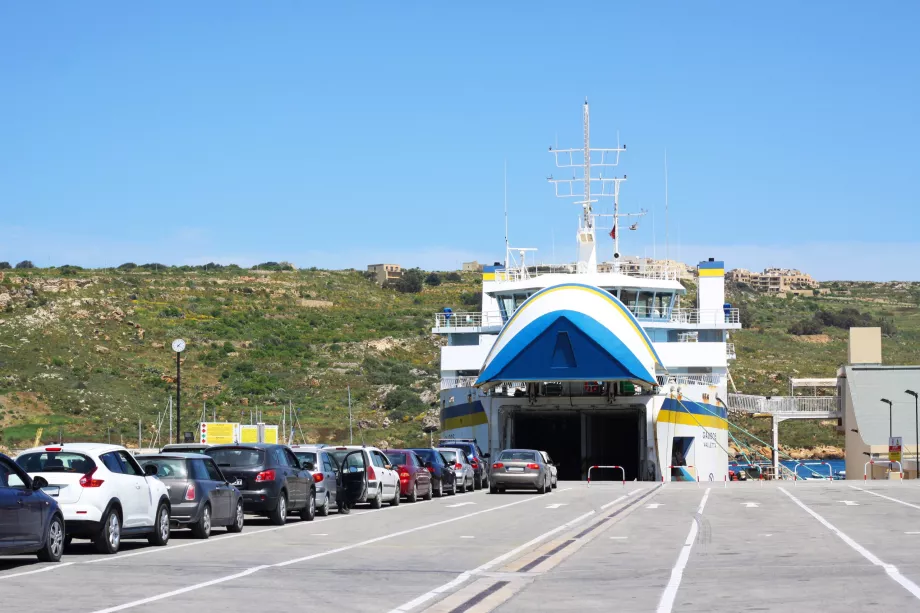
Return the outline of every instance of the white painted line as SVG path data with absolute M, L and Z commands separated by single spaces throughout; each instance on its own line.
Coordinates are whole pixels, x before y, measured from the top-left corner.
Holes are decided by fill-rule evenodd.
M 465 535 L 460 537 L 460 538 L 465 539 L 475 539 L 475 536 L 468 535 Z
M 759 507 L 759 503 L 753 502 L 743 502 L 745 503 L 741 503 L 747 508 L 757 508 Z
M 64 567 L 70 566 L 74 564 L 72 561 L 67 563 L 60 563 L 43 567 L 43 568 L 13 574 L 9 574 L 0 576 L 0 580 L 8 579 L 35 574 L 58 569 Z
M 567 503 L 558 503 L 554 504 L 548 505 L 544 508 L 551 509 L 557 509 L 564 506 L 567 506 Z
M 328 533 L 311 533 L 306 536 L 328 536 Z
M 851 488 L 859 491 L 891 501 L 920 510 L 920 505 L 914 504 L 901 500 L 881 494 L 862 488 L 850 485 Z
M 626 536 L 611 536 L 610 539 L 613 540 L 624 540 L 629 538 Z
M 920 535 L 920 531 L 908 531 L 903 534 L 910 535 Z
M 886 563 L 848 536 L 842 532 L 825 519 L 783 488 L 777 488 L 797 505 L 808 513 L 871 563 L 884 569 L 888 576 L 903 587 L 920 601 L 920 586 L 903 576 L 894 565 Z
M 651 503 L 644 508 L 649 509 L 656 509 L 662 506 L 664 506 L 663 503 Z
M 595 511 L 589 511 L 547 532 L 542 534 L 512 550 L 501 555 L 470 571 L 465 571 L 452 580 L 416 598 L 393 609 L 388 613 L 405 613 L 445 592 L 450 590 L 462 584 L 473 576 L 486 572 L 491 568 L 511 558 L 556 534 L 563 531 L 595 514 Z
M 450 505 L 446 505 L 446 508 L 455 508 L 464 506 L 469 505 L 474 505 L 477 503 L 473 502 L 463 502 L 459 503 Z
M 840 500 L 842 501 L 837 501 L 846 505 L 847 506 L 859 506 L 859 503 L 849 500 Z
M 662 595 L 657 608 L 657 613 L 670 613 L 672 609 L 682 579 L 682 575 L 688 561 L 691 550 L 699 529 L 699 522 L 697 517 L 694 517 L 690 530 L 673 569 L 668 583 Z M 710 493 L 713 489 L 707 488 L 697 511 L 697 515 L 702 515 Z
M 218 578 L 205 582 L 112 607 L 95 611 L 92 613 L 111 613 L 140 606 L 211 586 L 252 574 L 268 568 L 279 568 L 355 549 L 371 544 L 468 518 L 532 501 L 542 499 L 540 494 L 510 503 L 423 525 L 385 535 L 353 544 L 274 564 L 253 567 L 239 573 Z M 412 505 L 407 508 L 412 508 L 418 505 Z

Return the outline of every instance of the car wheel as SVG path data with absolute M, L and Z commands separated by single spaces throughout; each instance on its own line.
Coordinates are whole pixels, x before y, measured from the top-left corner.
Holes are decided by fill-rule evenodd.
M 324 504 L 317 509 L 317 514 L 321 516 L 328 516 L 330 509 L 329 494 L 327 490 L 324 499 Z
M 350 513 L 350 510 L 347 505 L 343 502 L 338 500 L 337 505 L 337 510 L 338 514 L 346 515 Z
M 162 503 L 158 506 L 152 533 L 148 538 L 148 542 L 152 545 L 159 546 L 166 546 L 170 537 L 170 512 L 169 507 Z
M 283 525 L 286 523 L 287 511 L 287 497 L 286 492 L 282 490 L 275 509 L 270 513 L 269 517 L 272 524 L 277 525 Z
M 492 494 L 496 494 L 498 493 L 498 489 L 494 484 L 490 484 L 489 489 L 489 493 Z
M 117 553 L 120 545 L 121 531 L 120 517 L 118 511 L 113 508 L 109 508 L 100 521 L 99 530 L 92 541 L 98 553 L 111 554 Z
M 477 478 L 474 477 L 474 484 L 473 488 L 474 490 L 478 490 L 482 489 L 483 485 L 482 479 L 481 477 Z
M 444 495 L 444 491 L 443 482 L 439 480 L 437 486 L 437 490 L 436 490 L 434 495 L 440 498 Z
M 474 489 L 474 482 L 472 478 L 466 483 L 465 490 L 467 492 L 472 492 Z
M 456 495 L 458 492 L 457 482 L 455 478 L 451 486 L 450 495 Z
M 234 519 L 234 522 L 228 526 L 228 531 L 232 533 L 237 533 L 242 532 L 244 525 L 244 507 L 242 499 L 237 502 Z
M 63 553 L 65 536 L 64 535 L 64 523 L 60 516 L 55 515 L 50 519 L 48 530 L 45 536 L 45 542 L 43 548 L 37 552 L 38 559 L 43 562 L 59 562 Z
M 400 488 L 401 487 L 397 486 L 394 498 L 390 501 L 390 506 L 397 506 L 400 504 L 401 500 L 401 495 Z
M 316 514 L 316 502 L 315 498 L 316 494 L 314 490 L 311 489 L 306 506 L 301 512 L 301 517 L 302 521 L 313 521 Z
M 191 526 L 192 535 L 200 539 L 206 539 L 210 537 L 212 524 L 211 517 L 211 508 L 209 504 L 206 504 L 203 509 L 200 520 Z
M 558 478 L 557 477 L 553 479 L 551 487 L 554 489 L 557 488 L 558 484 Z
M 408 494 L 407 499 L 408 502 L 413 503 L 417 502 L 418 498 L 417 487 L 417 482 L 413 483 L 411 492 Z
M 542 495 L 546 493 L 546 483 L 545 479 L 541 481 L 541 483 L 537 489 L 537 493 Z
M 425 495 L 423 496 L 424 500 L 428 501 L 432 500 L 433 496 L 433 486 L 431 482 L 432 481 L 429 481 L 428 488 Z
M 382 506 L 382 484 L 378 485 L 379 490 L 377 496 L 371 501 L 370 505 L 372 509 L 380 509 Z

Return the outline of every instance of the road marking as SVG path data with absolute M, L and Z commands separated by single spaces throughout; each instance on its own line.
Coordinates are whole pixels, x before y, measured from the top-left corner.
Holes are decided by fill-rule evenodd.
M 741 503 L 747 508 L 757 508 L 759 507 L 759 503 L 753 502 L 743 502 L 745 503 Z
M 422 595 L 391 610 L 390 613 L 405 613 L 418 606 L 460 585 L 473 576 L 480 574 L 556 534 L 563 531 L 595 514 L 593 509 L 549 531 L 542 534 L 512 550 L 501 555 L 470 571 L 465 571 L 452 580 Z
M 464 506 L 469 505 L 474 505 L 477 503 L 473 502 L 463 502 L 459 503 L 450 505 L 446 505 L 446 508 L 455 508 Z
M 859 503 L 849 500 L 841 500 L 837 502 L 841 502 L 847 506 L 859 506 Z
M 328 533 L 310 533 L 312 534 L 308 534 L 308 536 L 328 536 Z
M 696 538 L 699 528 L 699 521 L 698 517 L 694 517 L 690 530 L 673 569 L 668 583 L 662 595 L 657 608 L 657 613 L 670 613 L 672 609 L 682 578 L 683 572 L 687 564 L 692 546 Z M 707 488 L 697 511 L 697 515 L 701 517 L 712 488 Z
M 557 503 L 549 505 L 548 505 L 544 508 L 551 509 L 557 509 L 564 506 L 567 506 L 567 503 Z
M 10 574 L 0 576 L 0 580 L 35 574 L 57 569 L 63 567 L 70 566 L 76 563 L 72 562 L 60 563 L 54 565 L 50 565 L 39 569 L 21 572 L 20 573 Z
M 920 510 L 920 505 L 913 504 L 908 502 L 891 497 L 871 491 L 866 489 L 850 485 L 851 488 L 868 494 L 892 501 L 910 507 Z
M 108 608 L 97 610 L 92 613 L 111 613 L 136 607 L 162 600 L 181 594 L 201 589 L 252 574 L 268 568 L 279 568 L 356 549 L 364 546 L 420 531 L 491 512 L 511 507 L 535 500 L 542 499 L 541 495 L 537 495 L 510 503 L 423 525 L 403 530 L 353 544 L 332 549 L 270 565 L 253 567 L 239 573 L 218 578 L 157 595 Z M 572 488 L 565 488 L 557 491 L 566 491 Z M 419 505 L 412 505 L 407 508 L 412 508 Z
M 660 507 L 660 506 L 664 506 L 663 503 L 651 503 L 644 508 L 649 509 L 656 509 Z M 708 489 L 707 492 L 708 494 Z
M 613 540 L 621 540 L 628 539 L 628 537 L 626 536 L 611 536 L 610 539 Z
M 903 576 L 894 565 L 886 563 L 848 536 L 783 488 L 777 488 L 797 505 L 808 513 L 836 535 L 848 545 L 873 564 L 884 569 L 887 575 L 912 594 L 916 598 L 920 601 L 920 586 Z
M 904 533 L 904 534 L 909 535 L 920 535 L 920 532 L 916 531 L 909 531 Z
M 460 538 L 465 539 L 475 539 L 475 536 L 468 535 L 465 535 L 460 537 Z

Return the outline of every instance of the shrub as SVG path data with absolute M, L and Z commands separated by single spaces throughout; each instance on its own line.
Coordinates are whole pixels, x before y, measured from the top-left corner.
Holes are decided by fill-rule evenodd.
M 813 319 L 800 321 L 793 324 L 788 328 L 787 333 L 795 335 L 814 335 L 823 333 L 823 327 L 821 321 L 816 318 Z
M 16 264 L 15 268 L 18 269 L 31 269 L 35 268 L 34 264 L 30 261 L 28 260 L 24 260 Z
M 1 261 L 3 262 L 0 262 L 0 270 L 5 269 L 10 269 L 12 268 L 9 262 L 5 261 Z
M 421 291 L 423 287 L 424 274 L 418 267 L 404 271 L 402 276 L 396 283 L 396 289 L 402 293 L 417 293 Z
M 443 282 L 453 283 L 462 282 L 462 276 L 457 272 L 447 272 L 443 277 Z
M 117 269 L 121 271 L 128 271 L 137 268 L 136 264 L 132 262 L 127 262 L 118 266 Z
M 434 272 L 430 272 L 425 278 L 424 283 L 429 286 L 437 286 L 441 284 L 441 276 Z
M 460 298 L 461 302 L 464 306 L 475 307 L 480 306 L 482 298 L 480 293 L 475 292 L 462 292 Z
M 161 317 L 175 318 L 182 317 L 182 313 L 181 310 L 174 306 L 168 306 L 159 313 Z

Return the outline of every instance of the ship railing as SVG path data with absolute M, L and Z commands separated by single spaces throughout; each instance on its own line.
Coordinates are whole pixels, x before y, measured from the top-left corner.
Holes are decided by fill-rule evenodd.
M 728 398 L 729 409 L 747 413 L 782 414 L 797 413 L 834 414 L 840 412 L 839 396 L 760 396 L 743 394 L 729 393 Z
M 716 386 L 721 384 L 723 377 L 717 374 L 699 374 L 697 375 L 660 375 L 656 377 L 659 387 L 664 387 L 672 385 L 693 385 Z
M 442 377 L 441 380 L 440 389 L 443 390 L 467 387 L 472 387 L 478 378 L 474 376 L 465 376 L 463 377 Z
M 736 359 L 736 352 L 734 343 L 726 343 L 726 359 Z
M 740 324 L 740 313 L 738 308 L 713 309 L 681 308 L 676 308 L 671 310 L 669 321 L 674 323 L 697 324 Z M 641 319 L 642 316 L 635 311 L 637 318 Z
M 496 326 L 501 327 L 503 323 L 500 311 L 494 311 L 492 312 L 456 312 L 448 314 L 443 312 L 435 313 L 435 328 L 440 331 L 446 331 Z

